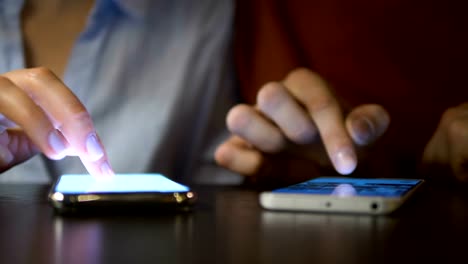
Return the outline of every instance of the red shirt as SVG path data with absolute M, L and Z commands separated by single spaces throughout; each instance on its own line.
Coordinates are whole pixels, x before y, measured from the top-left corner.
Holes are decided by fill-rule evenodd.
M 236 37 L 235 45 L 237 69 L 244 99 L 248 102 L 254 103 L 257 90 L 267 81 L 280 80 L 292 69 L 303 66 L 318 72 L 331 84 L 337 95 L 353 106 L 365 103 L 375 103 L 383 105 L 390 113 L 392 121 L 385 139 L 388 152 L 395 156 L 419 159 L 424 147 L 434 132 L 442 114 L 448 108 L 468 101 L 468 18 L 466 1 L 401 0 L 383 1 L 359 0 L 266 0 L 244 1 L 239 0 L 237 6 Z

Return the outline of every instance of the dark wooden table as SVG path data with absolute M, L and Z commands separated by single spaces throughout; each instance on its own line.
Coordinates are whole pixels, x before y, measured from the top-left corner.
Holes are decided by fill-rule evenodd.
M 72 217 L 55 215 L 45 199 L 49 186 L 0 184 L 0 263 L 399 263 L 432 261 L 429 263 L 468 262 L 468 189 L 443 186 L 429 183 L 411 202 L 395 215 L 389 216 L 340 215 L 265 211 L 258 206 L 258 192 L 237 188 L 224 188 L 203 186 L 194 188 L 201 194 L 198 205 L 192 213 L 139 215 L 118 214 Z

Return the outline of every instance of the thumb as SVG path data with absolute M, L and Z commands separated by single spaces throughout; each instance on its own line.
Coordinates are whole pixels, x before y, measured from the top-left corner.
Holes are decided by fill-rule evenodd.
M 385 133 L 389 126 L 390 122 L 390 116 L 386 110 L 382 106 L 375 104 L 365 104 L 355 108 L 350 112 L 346 118 L 346 129 L 356 145 L 363 146 L 369 145 L 375 141 Z

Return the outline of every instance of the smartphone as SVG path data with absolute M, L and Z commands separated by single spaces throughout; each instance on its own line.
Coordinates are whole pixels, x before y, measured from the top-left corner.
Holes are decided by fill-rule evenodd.
M 189 187 L 175 182 L 160 174 L 116 174 L 115 176 L 107 178 L 97 178 L 87 174 L 64 174 L 59 177 L 52 187 L 49 193 L 49 200 L 53 207 L 59 211 L 63 212 L 73 210 L 96 209 L 100 210 L 113 209 L 129 209 L 134 208 L 143 209 L 180 209 L 184 210 L 189 209 L 194 203 L 196 199 L 196 193 L 191 191 Z
M 376 214 L 388 214 L 394 211 L 398 208 L 423 184 L 424 180 L 420 179 L 380 179 L 358 178 L 336 177 L 320 177 L 284 188 L 261 193 L 259 198 L 261 206 L 266 209 L 279 210 L 304 211 L 325 212 L 353 213 Z

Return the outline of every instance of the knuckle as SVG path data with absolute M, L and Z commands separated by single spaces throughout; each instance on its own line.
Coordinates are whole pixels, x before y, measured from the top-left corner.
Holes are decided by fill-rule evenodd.
M 283 100 L 285 96 L 285 90 L 281 84 L 276 82 L 271 82 L 266 84 L 260 89 L 260 90 L 257 95 L 257 103 L 259 108 L 263 111 L 269 111 L 276 108 L 280 105 Z
M 285 79 L 287 80 L 291 80 L 293 79 L 306 77 L 310 78 L 311 77 L 315 78 L 319 77 L 316 73 L 308 69 L 303 67 L 298 67 L 300 68 L 297 68 L 288 73 Z
M 90 116 L 86 109 L 83 105 L 79 100 L 69 100 L 65 103 L 64 108 L 66 111 L 72 118 L 77 119 L 83 119 L 90 118 Z
M 228 168 L 230 167 L 231 161 L 232 160 L 231 156 L 232 156 L 230 148 L 227 144 L 223 144 L 219 146 L 218 147 L 215 152 L 214 156 L 216 161 L 218 165 Z
M 287 145 L 286 140 L 281 133 L 280 133 L 276 131 L 271 131 L 269 135 L 265 139 L 261 140 L 262 141 L 258 143 L 258 147 L 264 152 L 269 153 L 278 153 L 282 151 L 285 147 Z
M 460 104 L 457 108 L 461 111 L 465 112 L 466 114 L 468 111 L 468 102 L 467 102 Z
M 311 113 L 319 113 L 325 110 L 338 107 L 338 104 L 335 99 L 331 96 L 320 96 L 322 97 L 315 98 L 311 98 L 311 100 L 307 103 L 307 107 Z
M 8 78 L 4 76 L 0 75 L 0 91 L 1 89 L 0 96 L 0 101 L 2 101 L 3 103 L 4 100 L 9 101 L 9 100 L 11 97 L 15 97 L 18 95 L 19 91 L 16 87 L 14 83 Z M 0 108 L 2 108 L 5 106 L 2 102 L 2 104 L 0 104 Z
M 61 119 L 57 120 L 55 120 L 55 125 L 59 130 L 63 130 L 65 134 L 72 133 L 74 133 L 69 129 L 75 129 L 78 127 L 82 130 L 93 130 L 94 128 L 91 116 L 90 115 L 86 110 L 81 111 L 77 110 L 72 110 L 71 112 L 68 108 L 66 114 Z
M 252 175 L 256 173 L 260 168 L 263 161 L 263 158 L 261 154 L 255 151 L 250 151 L 244 155 L 244 156 L 236 151 L 232 145 L 225 143 L 218 147 L 215 153 L 215 160 L 217 164 L 230 170 L 240 174 L 247 175 Z M 245 160 L 247 162 L 242 162 Z
M 318 87 L 328 87 L 327 83 L 325 81 L 318 73 L 306 68 L 300 67 L 302 68 L 297 68 L 288 73 L 285 79 L 283 80 L 287 83 L 302 83 L 303 81 L 307 81 L 310 85 Z
M 70 116 L 70 120 L 66 120 L 66 122 L 72 122 L 82 124 L 80 125 L 84 128 L 89 128 L 89 129 L 93 128 L 92 120 L 90 115 L 88 112 L 84 111 L 80 112 L 77 112 L 71 115 Z
M 459 110 L 455 107 L 454 107 L 447 109 L 443 114 L 441 119 L 441 123 L 445 126 L 449 126 L 452 122 L 453 121 L 455 120 L 458 115 Z
M 242 104 L 241 104 L 234 107 L 229 111 L 227 116 L 226 119 L 227 126 L 230 131 L 234 133 L 235 133 L 243 129 L 249 125 L 252 119 L 252 111 L 253 111 L 250 106 Z
M 305 125 L 298 129 L 293 130 L 289 136 L 292 141 L 298 144 L 307 144 L 313 142 L 314 138 L 315 138 L 316 134 L 315 130 L 310 127 Z
M 317 132 L 314 128 L 310 123 L 307 123 L 307 121 L 297 120 L 297 125 L 293 126 L 289 132 L 288 133 L 288 138 L 295 143 L 300 144 L 308 144 L 313 142 L 317 134 L 316 132 Z
M 262 166 L 264 163 L 264 156 L 257 152 L 254 152 L 251 158 L 249 166 L 242 172 L 241 173 L 248 176 L 255 175 L 261 170 Z
M 56 77 L 56 75 L 49 69 L 45 67 L 36 67 L 34 68 L 28 69 L 26 74 L 28 78 L 34 81 L 45 80 L 55 79 Z
M 0 75 L 0 86 L 3 86 L 8 85 L 8 86 L 12 85 L 12 84 L 11 80 L 6 77 L 2 75 Z
M 459 142 L 460 139 L 467 138 L 468 136 L 468 120 L 463 118 L 454 118 L 456 119 L 452 119 L 448 126 L 448 133 L 449 139 L 455 143 Z

